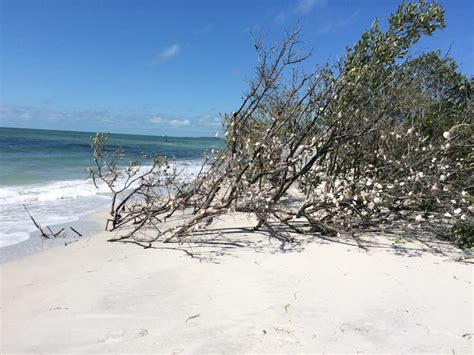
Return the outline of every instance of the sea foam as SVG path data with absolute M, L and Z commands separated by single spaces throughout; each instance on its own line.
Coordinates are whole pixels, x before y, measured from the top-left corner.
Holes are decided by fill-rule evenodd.
M 24 207 L 25 206 L 38 223 L 43 226 L 52 226 L 78 220 L 82 216 L 103 210 L 110 205 L 110 192 L 103 182 L 98 182 L 98 189 L 90 179 L 75 179 L 77 180 L 55 181 L 38 184 L 7 186 L 0 186 L 0 248 L 27 240 L 32 232 L 36 230 Z M 170 164 L 187 179 L 194 177 L 200 171 L 202 160 L 182 160 Z M 143 166 L 140 171 L 146 171 L 149 167 Z

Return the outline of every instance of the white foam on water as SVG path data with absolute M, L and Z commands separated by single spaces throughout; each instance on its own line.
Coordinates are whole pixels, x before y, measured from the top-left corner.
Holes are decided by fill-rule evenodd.
M 43 202 L 53 201 L 65 199 L 71 199 L 86 196 L 94 196 L 101 192 L 107 192 L 102 185 L 100 189 L 97 189 L 91 182 L 84 180 L 72 180 L 70 181 L 62 181 L 54 182 L 38 185 L 25 185 L 0 187 L 0 205 L 7 204 L 26 204 L 38 201 Z
M 1 232 L 0 233 L 0 248 L 11 245 L 19 243 L 29 239 L 30 235 L 29 233 L 23 232 L 12 233 L 8 234 Z
M 75 221 L 82 216 L 108 208 L 110 201 L 110 194 L 104 183 L 98 183 L 99 189 L 89 180 L 68 180 L 40 184 L 9 186 L 0 186 L 0 248 L 25 241 L 36 228 L 25 210 L 24 205 L 39 224 L 45 227 Z M 201 168 L 202 161 L 195 160 L 183 161 L 171 163 L 186 179 L 190 179 L 197 175 Z M 149 167 L 144 166 L 140 168 L 140 172 L 145 172 Z

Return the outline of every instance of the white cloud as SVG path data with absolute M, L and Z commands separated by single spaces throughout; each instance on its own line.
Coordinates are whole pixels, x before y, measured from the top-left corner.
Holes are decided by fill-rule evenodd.
M 282 24 L 287 21 L 288 18 L 292 16 L 304 16 L 310 14 L 313 9 L 317 7 L 322 7 L 326 5 L 326 0 L 299 0 L 288 8 L 280 12 L 274 17 L 274 21 L 278 23 Z
M 206 114 L 204 115 L 195 117 L 185 118 L 176 117 L 170 116 L 172 117 L 163 118 L 167 116 L 165 115 L 155 116 L 150 118 L 148 122 L 155 124 L 159 124 L 173 126 L 177 127 L 180 126 L 188 126 L 192 123 L 196 124 L 203 127 L 218 127 L 222 125 L 222 121 L 221 118 Z
M 158 124 L 167 122 L 164 119 L 158 116 L 156 117 L 154 117 L 149 120 L 152 123 L 156 123 Z
M 186 126 L 191 124 L 190 120 L 188 119 L 182 120 L 174 119 L 169 121 L 169 124 L 173 126 Z
M 211 114 L 190 115 L 182 116 L 168 114 L 160 112 L 135 111 L 123 109 L 102 109 L 62 110 L 45 107 L 22 106 L 0 104 L 0 127 L 13 127 L 59 129 L 94 131 L 124 131 L 141 133 L 153 133 L 181 135 L 213 136 L 217 130 L 222 130 L 222 121 L 218 116 Z
M 179 45 L 178 44 L 174 44 L 164 49 L 159 53 L 158 53 L 152 61 L 151 65 L 155 65 L 159 63 L 168 61 L 169 60 L 179 54 L 181 49 Z
M 296 4 L 293 10 L 293 13 L 297 15 L 306 15 L 310 13 L 313 9 L 315 7 L 320 7 L 325 5 L 326 4 L 326 0 L 299 0 Z
M 324 25 L 320 27 L 317 31 L 318 34 L 324 34 L 336 32 L 350 25 L 354 24 L 357 20 L 359 16 L 360 12 L 358 9 L 357 11 L 353 12 L 350 16 L 343 18 L 332 20 L 327 21 Z
M 150 124 L 151 123 L 158 124 L 163 124 L 173 126 L 187 126 L 191 124 L 191 121 L 188 119 L 168 118 L 166 119 L 160 116 L 156 116 L 149 119 Z
M 212 126 L 216 127 L 217 126 L 221 126 L 222 122 L 222 120 L 221 119 L 216 117 L 212 118 L 213 117 L 205 116 L 207 117 L 200 118 L 198 121 L 199 124 L 203 126 Z
M 102 110 L 93 109 L 77 110 L 61 110 L 42 107 L 23 106 L 15 105 L 0 105 L 0 125 L 11 126 L 13 122 L 16 126 L 26 126 L 35 127 L 42 124 L 52 124 L 60 126 L 67 124 L 79 124 L 83 123 L 108 124 L 117 124 L 121 122 L 137 118 L 135 114 L 104 109 Z

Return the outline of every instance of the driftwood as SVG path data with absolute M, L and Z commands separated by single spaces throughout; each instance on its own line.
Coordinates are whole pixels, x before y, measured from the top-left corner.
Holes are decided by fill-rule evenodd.
M 64 227 L 59 230 L 60 231 L 55 232 L 52 230 L 50 226 L 46 226 L 47 231 L 37 222 L 28 209 L 24 204 L 23 207 L 33 223 L 40 233 L 40 236 L 45 239 L 51 239 L 61 237 L 65 237 L 66 235 L 65 229 Z M 81 233 L 71 226 L 69 226 L 69 230 L 70 229 L 79 237 L 83 236 L 82 235 Z M 71 243 L 71 242 L 64 244 L 66 245 Z
M 46 239 L 49 239 L 50 237 L 42 228 L 40 224 L 38 224 L 29 211 L 25 205 L 23 205 L 23 206 L 25 210 L 29 216 L 31 220 L 35 226 L 39 231 L 42 237 Z M 50 233 L 53 234 L 55 233 Z

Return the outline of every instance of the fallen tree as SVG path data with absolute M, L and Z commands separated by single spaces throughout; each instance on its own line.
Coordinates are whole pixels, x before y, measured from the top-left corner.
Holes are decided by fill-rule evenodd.
M 109 230 L 122 229 L 124 233 L 112 240 L 133 240 L 143 243 L 191 241 L 196 232 L 209 227 L 215 217 L 234 211 L 252 214 L 259 220 L 255 228 L 269 232 L 271 236 L 285 242 L 292 242 L 292 234 L 354 235 L 366 231 L 395 231 L 400 234 L 411 235 L 424 231 L 468 247 L 473 244 L 473 169 L 472 80 L 458 74 L 453 61 L 434 52 L 411 58 L 406 53 L 420 38 L 444 27 L 443 9 L 436 3 L 421 1 L 401 5 L 389 19 L 388 30 L 382 31 L 376 21 L 353 48 L 348 49 L 344 58 L 334 65 L 325 65 L 310 73 L 303 72 L 301 63 L 311 58 L 298 38 L 298 31 L 287 34 L 280 44 L 267 48 L 259 38 L 254 42 L 258 57 L 256 76 L 238 109 L 224 118 L 227 148 L 208 155 L 201 171 L 192 181 L 183 181 L 163 156 L 149 157 L 153 164 L 144 172 L 139 162 L 132 162 L 124 171 L 119 168 L 123 152 L 106 153 L 104 135 L 99 134 L 92 139 L 95 167 L 88 168 L 94 181 L 103 180 L 113 193 Z M 192 213 L 177 226 L 170 227 L 163 222 L 186 208 Z M 296 204 L 286 203 L 290 194 L 299 196 Z

